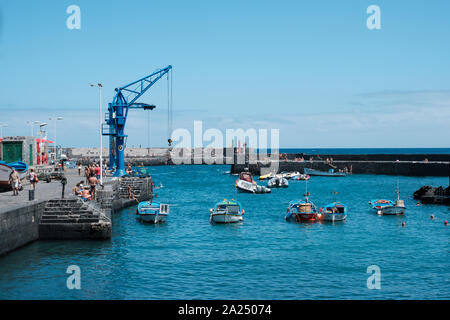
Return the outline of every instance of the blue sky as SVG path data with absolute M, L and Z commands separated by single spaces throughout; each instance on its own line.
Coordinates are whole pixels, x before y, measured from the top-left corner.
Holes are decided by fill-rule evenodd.
M 49 117 L 61 116 L 65 119 L 57 124 L 58 142 L 66 146 L 97 146 L 98 91 L 88 86 L 91 81 L 104 83 L 103 100 L 104 110 L 113 97 L 115 87 L 122 86 L 169 64 L 174 66 L 174 128 L 185 128 L 192 131 L 194 120 L 203 120 L 205 128 L 269 128 L 280 128 L 280 147 L 449 147 L 450 125 L 450 25 L 448 1 L 195 1 L 2 1 L 0 7 L 0 122 L 6 122 L 5 135 L 29 135 L 26 120 L 47 121 Z M 167 138 L 166 81 L 160 81 L 139 101 L 156 104 L 157 108 L 148 116 L 145 111 L 133 110 L 127 122 L 128 146 L 148 146 L 147 127 L 150 122 L 150 146 L 165 146 Z M 381 7 L 381 30 L 368 30 L 366 26 L 366 8 L 373 3 Z M 73 3 L 81 7 L 81 30 L 66 29 L 66 8 Z M 48 133 L 51 139 L 54 131 L 52 124 Z

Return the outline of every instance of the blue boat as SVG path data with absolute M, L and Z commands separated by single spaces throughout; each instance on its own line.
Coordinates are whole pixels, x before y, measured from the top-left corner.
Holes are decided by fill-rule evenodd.
M 20 179 L 25 179 L 28 172 L 29 167 L 27 163 L 20 161 L 14 161 L 16 162 L 7 163 L 6 165 L 10 167 L 15 169 L 18 172 Z
M 169 205 L 165 204 L 161 204 L 157 202 L 144 201 L 139 203 L 136 212 L 140 220 L 156 224 L 161 223 L 166 221 L 167 216 L 169 213 Z
M 286 216 L 285 217 L 285 221 L 304 222 L 313 222 L 317 220 L 317 216 L 318 212 L 317 208 L 314 203 L 311 202 L 308 197 L 310 193 L 307 193 L 304 200 L 294 200 L 289 203 Z
M 335 172 L 334 169 L 330 169 L 327 171 L 321 171 L 313 169 L 308 168 L 304 168 L 304 174 L 311 176 L 318 176 L 337 177 L 345 177 L 347 173 L 343 172 Z
M 394 205 L 393 201 L 384 199 L 376 199 L 369 201 L 369 204 L 372 208 L 373 209 L 377 211 L 383 210 L 384 208 L 394 206 Z
M 320 209 L 320 220 L 327 221 L 335 222 L 336 221 L 342 221 L 346 220 L 347 214 L 347 208 L 344 204 L 334 201 L 336 202 L 331 203 Z

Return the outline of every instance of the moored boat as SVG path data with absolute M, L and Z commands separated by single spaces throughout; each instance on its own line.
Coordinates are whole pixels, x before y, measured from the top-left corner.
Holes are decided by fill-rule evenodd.
M 399 196 L 399 188 L 397 184 L 397 186 L 396 193 L 397 197 L 396 201 L 390 206 L 383 207 L 379 210 L 379 214 L 388 215 L 403 215 L 405 212 L 406 208 L 404 202 L 404 200 L 401 200 Z
M 307 195 L 304 200 L 294 200 L 290 202 L 287 211 L 287 213 L 285 217 L 286 221 L 303 222 L 313 222 L 317 220 L 317 216 L 318 212 L 317 207 L 309 200 Z
M 372 208 L 372 209 L 376 210 L 378 214 L 382 214 L 382 210 L 387 209 L 385 208 L 394 206 L 394 204 L 391 200 L 383 199 L 375 199 L 370 201 L 369 200 L 369 204 Z
M 270 173 L 263 175 L 262 174 L 259 178 L 259 180 L 264 180 L 272 178 L 275 176 L 275 173 L 271 172 Z
M 292 179 L 297 180 L 306 181 L 310 179 L 310 176 L 306 174 L 301 174 Z
M 253 179 L 253 178 L 250 173 L 246 172 L 241 172 L 243 173 L 240 173 L 239 177 L 235 182 L 235 187 L 240 191 L 251 193 L 270 193 L 271 191 L 270 189 L 263 186 L 259 186 Z
M 276 175 L 276 176 L 272 178 L 268 181 L 267 186 L 269 188 L 286 188 L 290 185 L 289 184 L 288 180 L 280 175 Z
M 154 224 L 165 222 L 168 214 L 169 214 L 169 204 L 161 204 L 157 202 L 144 201 L 139 203 L 136 212 L 137 216 L 138 214 L 139 219 L 145 222 L 156 223 Z
M 344 204 L 334 201 L 336 202 L 331 203 L 320 209 L 320 220 L 327 221 L 335 222 L 336 221 L 342 221 L 346 220 L 347 216 L 347 208 Z
M 243 221 L 243 215 L 245 211 L 242 208 L 241 204 L 237 201 L 232 199 L 230 200 L 225 199 L 217 203 L 214 208 L 210 209 L 210 222 L 219 223 L 234 223 Z
M 330 169 L 327 171 L 322 171 L 308 168 L 304 168 L 304 174 L 312 176 L 318 176 L 337 177 L 345 177 L 347 173 L 343 172 L 335 172 L 334 169 Z

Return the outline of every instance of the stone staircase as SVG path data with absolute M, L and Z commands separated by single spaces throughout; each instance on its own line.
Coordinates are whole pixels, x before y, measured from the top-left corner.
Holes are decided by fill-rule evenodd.
M 103 215 L 101 211 L 95 208 L 88 202 L 84 202 L 79 199 L 74 198 L 72 199 L 57 199 L 47 201 L 39 225 L 39 239 L 101 239 L 110 238 L 111 234 L 111 223 L 107 217 Z

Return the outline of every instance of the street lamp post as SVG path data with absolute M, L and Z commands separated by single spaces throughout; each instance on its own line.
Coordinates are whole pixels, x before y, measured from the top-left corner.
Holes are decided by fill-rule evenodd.
M 100 183 L 102 186 L 103 182 L 103 158 L 102 153 L 103 149 L 102 138 L 102 84 L 100 83 L 95 84 L 97 85 L 91 84 L 89 85 L 92 87 L 98 87 L 99 89 L 99 134 L 100 148 L 99 152 L 100 160 Z
M 0 137 L 4 138 L 3 137 L 3 128 L 8 126 L 8 125 L 4 123 L 0 123 Z
M 27 121 L 27 124 L 31 125 L 30 126 L 31 132 L 31 136 L 34 136 L 34 126 L 35 124 L 39 124 L 42 122 L 38 121 Z
M 54 138 L 55 156 L 55 161 L 56 163 L 58 159 L 57 146 L 57 128 L 56 130 L 57 124 L 57 120 L 63 120 L 63 118 L 61 117 L 55 117 L 53 118 L 55 122 L 54 125 Z M 52 120 L 52 118 L 49 118 L 49 120 Z

